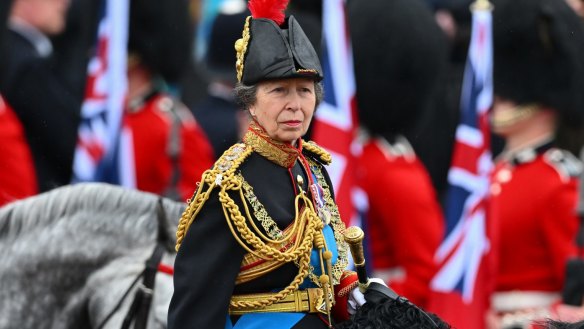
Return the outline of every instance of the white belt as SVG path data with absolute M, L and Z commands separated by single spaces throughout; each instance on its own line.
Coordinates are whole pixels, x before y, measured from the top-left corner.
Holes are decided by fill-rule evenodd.
M 523 309 L 534 308 L 545 308 L 550 306 L 562 297 L 559 293 L 552 292 L 530 291 L 511 291 L 509 292 L 496 292 L 491 298 L 492 306 L 495 311 L 500 312 L 511 312 Z
M 371 277 L 380 278 L 385 282 L 389 282 L 400 283 L 406 280 L 406 270 L 402 267 L 391 267 L 393 268 L 374 269 Z

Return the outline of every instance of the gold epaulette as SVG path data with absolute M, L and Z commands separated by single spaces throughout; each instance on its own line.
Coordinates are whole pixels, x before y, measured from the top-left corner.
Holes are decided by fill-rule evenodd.
M 302 145 L 303 149 L 315 155 L 320 162 L 326 165 L 328 165 L 332 162 L 332 158 L 331 154 L 326 151 L 326 150 L 315 143 L 315 142 L 311 141 L 305 142 L 303 141 Z
M 235 188 L 241 188 L 237 181 L 238 179 L 235 172 L 241 164 L 253 151 L 251 147 L 241 143 L 239 143 L 232 146 L 217 160 L 212 168 L 204 172 L 193 197 L 188 201 L 188 205 L 180 219 L 176 234 L 177 240 L 175 248 L 178 251 L 187 231 L 213 190 L 218 187 L 221 190 L 229 190 Z
M 246 158 L 253 151 L 251 147 L 243 143 L 237 143 L 224 152 L 215 163 L 212 170 L 210 172 L 211 176 L 209 177 L 212 182 L 219 186 L 221 185 L 221 181 L 228 179 L 233 179 L 235 172 Z

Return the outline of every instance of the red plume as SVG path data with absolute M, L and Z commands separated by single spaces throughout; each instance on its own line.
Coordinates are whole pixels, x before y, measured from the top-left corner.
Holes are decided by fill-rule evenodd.
M 285 10 L 288 4 L 289 0 L 249 0 L 248 6 L 253 18 L 265 18 L 273 20 L 276 24 L 280 25 L 284 22 L 285 16 L 284 10 Z

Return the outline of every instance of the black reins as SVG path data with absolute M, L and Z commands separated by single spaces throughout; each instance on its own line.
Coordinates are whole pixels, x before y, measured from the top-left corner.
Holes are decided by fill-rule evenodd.
M 133 329 L 146 329 L 155 286 L 155 280 L 158 268 L 165 251 L 172 247 L 171 244 L 172 241 L 166 229 L 166 225 L 168 221 L 163 205 L 163 198 L 159 198 L 157 205 L 157 212 L 158 230 L 157 243 L 152 254 L 146 262 L 145 268 L 134 280 L 113 309 L 97 328 L 102 329 L 113 316 L 121 307 L 123 303 L 137 284 L 139 284 L 133 301 L 123 321 L 121 329 L 129 329 L 133 322 Z M 143 282 L 138 283 L 141 277 Z

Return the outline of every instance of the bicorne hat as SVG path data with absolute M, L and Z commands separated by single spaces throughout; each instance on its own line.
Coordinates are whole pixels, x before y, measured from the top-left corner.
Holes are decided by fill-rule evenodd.
M 246 85 L 252 85 L 264 80 L 300 77 L 305 77 L 320 81 L 323 77 L 321 65 L 317 53 L 299 24 L 293 16 L 285 17 L 284 12 L 289 0 L 250 0 L 248 5 L 251 15 L 246 20 L 241 38 L 235 42 L 236 56 L 236 68 L 238 81 Z

